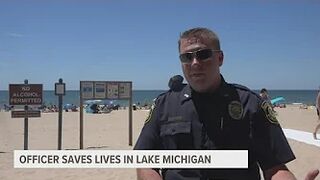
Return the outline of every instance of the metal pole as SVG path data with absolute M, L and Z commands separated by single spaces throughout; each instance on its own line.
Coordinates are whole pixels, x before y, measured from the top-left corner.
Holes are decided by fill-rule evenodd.
M 25 112 L 24 125 L 24 150 L 28 150 L 28 116 L 27 118 L 28 105 L 25 105 L 24 108 Z M 24 80 L 24 84 L 28 84 L 28 80 L 26 80 L 28 79 Z
M 61 150 L 62 144 L 62 111 L 63 111 L 62 107 L 63 95 L 57 95 L 59 96 L 59 100 L 58 104 L 59 110 L 58 125 L 58 150 Z M 63 81 L 60 77 L 59 82 L 61 85 L 63 82 Z
M 129 107 L 129 146 L 132 146 L 132 84 L 131 82 L 130 92 Z
M 83 149 L 83 102 L 82 95 L 82 91 L 81 80 L 80 83 L 80 149 Z

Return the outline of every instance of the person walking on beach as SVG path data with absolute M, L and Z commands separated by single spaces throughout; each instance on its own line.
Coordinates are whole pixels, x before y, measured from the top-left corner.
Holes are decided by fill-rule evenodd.
M 263 100 L 269 102 L 270 102 L 271 105 L 271 99 L 268 93 L 267 89 L 263 88 L 260 90 L 260 95 L 262 99 Z
M 227 83 L 219 72 L 224 60 L 224 54 L 220 47 L 218 36 L 208 28 L 193 28 L 182 33 L 178 42 L 181 66 L 188 85 L 184 85 L 179 91 L 168 91 L 157 98 L 154 106 L 145 122 L 144 126 L 136 143 L 134 149 L 139 150 L 222 150 L 240 149 L 249 150 L 249 156 L 248 169 L 160 169 L 137 169 L 137 176 L 139 180 L 206 180 L 217 179 L 256 180 L 260 179 L 259 167 L 263 170 L 263 175 L 266 180 L 276 180 L 295 179 L 294 175 L 289 171 L 285 164 L 295 159 L 294 155 L 278 122 L 272 111 L 270 104 L 244 86 Z M 306 175 L 306 180 L 313 180 L 320 171 L 314 170 Z
M 320 111 L 320 87 L 319 90 L 316 100 L 316 107 L 318 119 L 320 121 L 320 113 L 319 115 Z M 313 132 L 314 139 L 317 139 L 317 132 L 320 128 L 320 123 L 319 121 L 318 124 L 315 129 L 314 134 Z

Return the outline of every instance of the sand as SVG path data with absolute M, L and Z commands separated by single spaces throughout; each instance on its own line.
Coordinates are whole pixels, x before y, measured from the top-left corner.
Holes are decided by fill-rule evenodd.
M 96 179 L 125 180 L 136 179 L 135 169 L 13 169 L 13 150 L 22 150 L 24 145 L 23 139 L 24 137 L 24 119 L 18 118 L 12 119 L 9 112 L 0 112 L 0 180 L 13 179 L 39 180 L 68 179 Z M 120 110 L 105 114 L 84 114 L 84 145 L 85 149 L 94 150 L 108 150 L 133 149 L 128 144 L 128 110 Z M 29 118 L 29 142 L 28 146 L 30 150 L 53 150 L 57 149 L 58 139 L 58 113 L 42 113 L 40 118 Z M 303 179 L 308 170 L 314 168 L 320 168 L 320 148 L 315 146 L 289 139 L 289 142 L 297 158 L 295 161 L 289 163 L 288 166 L 294 173 L 298 179 Z M 289 106 L 286 108 L 277 108 L 278 119 L 283 128 L 312 132 L 317 123 L 317 119 L 315 109 L 300 109 L 294 106 Z M 62 148 L 66 150 L 75 149 L 79 149 L 79 112 L 63 112 L 63 133 Z M 148 114 L 148 111 L 143 110 L 133 111 L 133 141 L 135 143 L 145 120 Z

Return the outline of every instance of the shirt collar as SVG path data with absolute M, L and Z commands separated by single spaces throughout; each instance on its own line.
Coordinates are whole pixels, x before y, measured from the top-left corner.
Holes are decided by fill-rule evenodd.
M 217 94 L 217 96 L 224 97 L 228 97 L 229 95 L 227 89 L 227 85 L 228 85 L 224 79 L 222 75 L 221 74 L 221 79 L 220 86 L 218 88 L 213 94 Z M 192 91 L 193 91 L 190 85 L 189 84 L 185 86 L 181 92 L 180 98 L 181 102 L 181 104 L 191 99 L 192 99 Z

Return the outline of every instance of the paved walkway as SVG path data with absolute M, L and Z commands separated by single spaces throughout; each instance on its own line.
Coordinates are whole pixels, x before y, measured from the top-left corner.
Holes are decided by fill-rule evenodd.
M 315 140 L 313 137 L 313 134 L 309 132 L 299 131 L 300 130 L 287 129 L 283 129 L 284 132 L 287 138 L 291 139 L 308 144 L 313 145 L 320 147 L 320 134 L 317 134 L 317 138 L 319 139 Z

